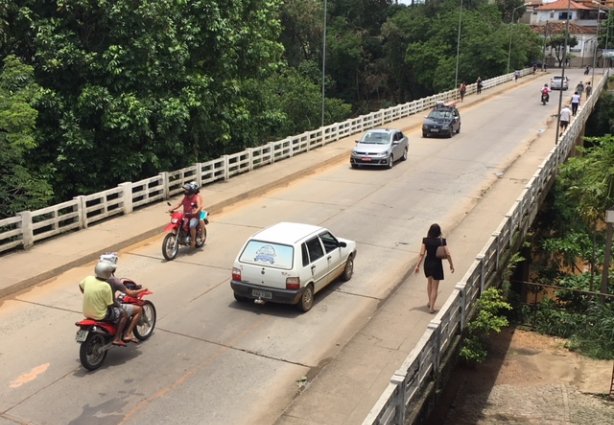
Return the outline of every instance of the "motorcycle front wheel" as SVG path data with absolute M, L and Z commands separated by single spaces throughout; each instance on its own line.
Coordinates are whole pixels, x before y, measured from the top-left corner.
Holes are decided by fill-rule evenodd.
M 103 364 L 107 354 L 107 349 L 104 348 L 107 343 L 107 338 L 98 333 L 90 332 L 86 340 L 80 345 L 80 360 L 83 367 L 90 371 L 96 370 L 98 368 Z
M 178 255 L 179 247 L 179 242 L 176 233 L 168 233 L 165 237 L 162 244 L 162 252 L 163 256 L 167 261 L 171 261 Z
M 142 341 L 148 339 L 153 333 L 156 323 L 157 313 L 154 304 L 150 301 L 145 301 L 142 307 L 143 311 L 142 316 L 139 322 L 134 329 L 134 333 L 137 338 Z

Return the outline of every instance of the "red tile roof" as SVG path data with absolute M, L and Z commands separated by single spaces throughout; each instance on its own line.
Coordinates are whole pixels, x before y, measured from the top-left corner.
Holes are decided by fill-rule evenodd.
M 571 10 L 590 10 L 594 9 L 598 7 L 597 5 L 592 6 L 594 3 L 588 2 L 578 2 L 571 0 L 557 0 L 550 3 L 545 3 L 535 9 L 538 11 L 559 10 L 567 10 L 568 8 Z

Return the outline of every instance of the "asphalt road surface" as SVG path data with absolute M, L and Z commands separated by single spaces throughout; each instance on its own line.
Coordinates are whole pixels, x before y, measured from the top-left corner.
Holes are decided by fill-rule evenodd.
M 409 159 L 389 169 L 351 169 L 346 159 L 255 200 L 240 203 L 216 216 L 210 225 L 206 249 L 179 256 L 175 261 L 165 262 L 160 253 L 161 236 L 120 252 L 118 275 L 132 278 L 155 292 L 150 298 L 159 310 L 156 332 L 148 342 L 126 348 L 112 348 L 102 368 L 90 374 L 79 363 L 74 323 L 81 318 L 81 296 L 76 283 L 93 271 L 94 263 L 75 268 L 26 292 L 3 300 L 0 306 L 0 424 L 83 424 L 94 425 L 127 424 L 273 424 L 293 399 L 307 377 L 313 377 L 373 315 L 378 304 L 389 295 L 415 261 L 421 239 L 431 222 L 457 223 L 510 162 L 521 145 L 544 129 L 546 118 L 556 112 L 557 101 L 542 107 L 538 97 L 543 81 L 536 78 L 462 110 L 462 132 L 451 139 L 421 139 L 419 127 L 407 131 L 410 140 Z M 245 239 L 255 231 L 279 221 L 305 222 L 324 225 L 340 236 L 358 241 L 358 252 L 354 277 L 348 282 L 335 284 L 317 296 L 313 309 L 304 315 L 291 306 L 236 304 L 229 285 L 232 262 Z M 427 323 L 431 316 L 417 310 L 415 323 Z M 417 296 L 426 300 L 423 286 Z M 441 293 L 442 303 L 449 294 Z

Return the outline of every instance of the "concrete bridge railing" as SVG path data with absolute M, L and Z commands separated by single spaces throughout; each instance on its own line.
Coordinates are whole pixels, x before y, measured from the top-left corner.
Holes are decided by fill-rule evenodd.
M 430 410 L 429 402 L 436 388 L 436 382 L 440 380 L 443 363 L 452 355 L 451 350 L 453 341 L 457 340 L 470 319 L 476 307 L 476 301 L 484 290 L 492 284 L 505 267 L 508 259 L 513 253 L 512 248 L 522 242 L 539 209 L 551 183 L 556 177 L 560 165 L 566 160 L 576 141 L 582 134 L 586 122 L 607 82 L 608 72 L 595 87 L 595 94 L 589 98 L 574 120 L 529 181 L 521 194 L 461 280 L 457 283 L 454 290 L 417 344 L 391 378 L 390 382 L 364 421 L 362 425 L 399 425 L 412 424 L 421 416 Z
M 67 232 L 86 228 L 100 221 L 116 216 L 130 213 L 136 208 L 162 201 L 181 193 L 183 184 L 193 180 L 202 186 L 229 179 L 235 176 L 328 144 L 349 136 L 407 117 L 432 108 L 439 101 L 450 101 L 458 98 L 458 90 L 454 89 L 425 98 L 381 110 L 283 139 L 205 162 L 195 164 L 176 171 L 166 172 L 135 182 L 124 182 L 114 188 L 88 195 L 78 196 L 66 202 L 33 211 L 25 211 L 14 216 L 0 220 L 0 253 L 21 248 L 27 249 L 37 242 Z M 483 81 L 484 90 L 513 80 L 513 73 Z M 476 93 L 476 84 L 467 85 L 467 94 Z M 521 70 L 523 76 L 530 73 L 530 69 Z

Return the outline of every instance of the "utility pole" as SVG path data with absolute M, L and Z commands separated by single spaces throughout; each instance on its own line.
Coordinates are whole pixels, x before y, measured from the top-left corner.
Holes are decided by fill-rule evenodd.
M 544 26 L 544 38 L 543 53 L 542 68 L 542 72 L 545 72 L 546 49 L 547 37 L 547 32 L 549 20 L 546 20 L 546 24 Z
M 557 119 L 555 140 L 555 144 L 558 144 L 559 135 L 560 127 L 560 113 L 562 105 L 563 89 L 562 89 L 565 79 L 565 71 L 567 56 L 567 51 L 569 28 L 570 14 L 571 4 L 571 0 L 568 0 L 566 19 L 565 32 L 563 52 L 563 58 L 561 70 L 561 88 L 559 91 L 559 98 L 557 114 Z

